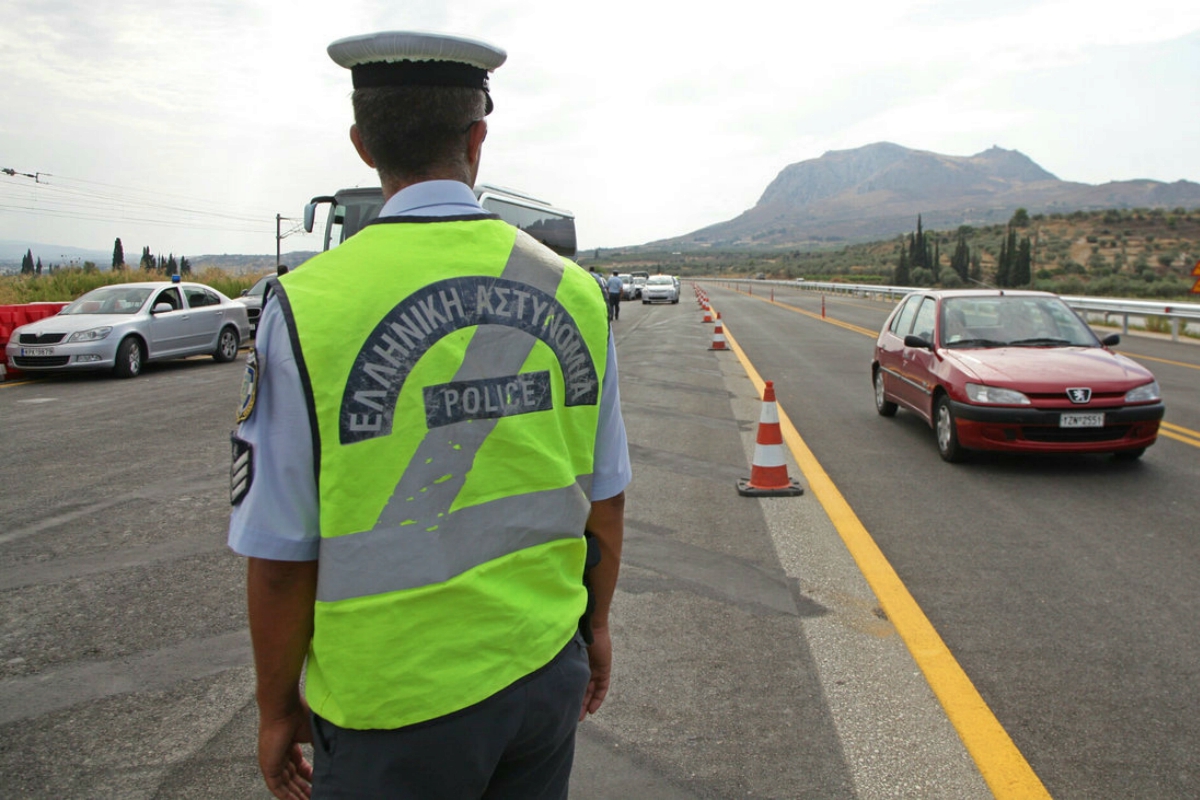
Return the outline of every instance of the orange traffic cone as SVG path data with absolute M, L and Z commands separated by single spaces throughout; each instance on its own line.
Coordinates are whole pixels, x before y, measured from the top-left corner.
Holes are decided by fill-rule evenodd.
M 719 315 L 715 325 L 712 343 L 710 350 L 726 350 L 726 340 L 723 331 L 723 325 L 720 320 Z
M 803 489 L 797 481 L 789 478 L 784 454 L 773 381 L 766 381 L 763 403 L 750 478 L 737 481 L 738 494 L 745 496 L 794 496 L 803 494 Z
M 704 315 L 701 323 L 713 323 L 713 318 L 711 306 L 704 304 Z

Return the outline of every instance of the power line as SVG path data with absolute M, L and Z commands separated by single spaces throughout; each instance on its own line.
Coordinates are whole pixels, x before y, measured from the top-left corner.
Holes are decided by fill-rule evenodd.
M 157 190 L 142 189 L 39 172 L 22 172 L 12 168 L 0 168 L 0 173 L 10 177 L 33 178 L 33 185 L 19 186 L 0 184 L 0 200 L 19 203 L 24 200 L 26 204 L 3 206 L 9 210 L 36 215 L 100 221 L 125 221 L 203 229 L 259 233 L 268 231 L 269 220 L 275 214 L 259 210 L 238 209 L 230 205 Z M 229 226 L 230 222 L 264 226 L 260 227 Z M 127 212 L 117 217 L 114 205 Z M 210 224 L 197 224 L 198 217 Z
M 239 227 L 215 224 L 204 224 L 196 221 L 157 219 L 127 216 L 114 216 L 101 213 L 76 213 L 68 209 L 31 208 L 0 203 L 0 210 L 45 217 L 105 222 L 130 223 L 155 226 L 162 226 L 195 230 L 210 230 L 241 233 L 249 233 L 269 235 L 274 232 L 268 227 Z

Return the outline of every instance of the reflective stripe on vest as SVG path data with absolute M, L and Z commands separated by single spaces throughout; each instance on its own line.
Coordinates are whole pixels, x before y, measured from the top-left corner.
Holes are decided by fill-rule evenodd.
M 599 393 L 606 365 L 607 313 L 590 276 L 502 222 L 478 220 L 374 225 L 281 280 L 283 306 L 318 428 L 321 546 L 315 633 L 309 658 L 307 694 L 314 711 L 346 728 L 395 728 L 443 715 L 479 702 L 548 662 L 573 635 L 586 598 L 581 581 Z M 397 286 L 398 303 L 338 285 L 339 280 Z M 357 342 L 357 352 L 344 352 L 345 342 Z

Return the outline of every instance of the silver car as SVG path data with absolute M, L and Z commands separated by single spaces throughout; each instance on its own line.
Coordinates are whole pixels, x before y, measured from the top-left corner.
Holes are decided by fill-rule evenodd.
M 679 302 L 679 292 L 676 282 L 670 275 L 656 275 L 648 278 L 642 289 L 641 299 L 643 304 L 654 302 L 668 302 L 675 304 Z
M 258 320 L 261 314 L 268 281 L 277 276 L 275 272 L 261 278 L 248 289 L 243 291 L 240 297 L 233 299 L 246 306 L 250 327 L 250 334 L 252 338 L 256 336 Z
M 148 361 L 210 353 L 217 362 L 234 361 L 241 342 L 249 339 L 250 332 L 246 307 L 209 287 L 195 283 L 142 282 L 110 285 L 88 292 L 53 316 L 15 329 L 5 350 L 9 366 L 28 372 L 111 368 L 119 378 L 136 377 Z

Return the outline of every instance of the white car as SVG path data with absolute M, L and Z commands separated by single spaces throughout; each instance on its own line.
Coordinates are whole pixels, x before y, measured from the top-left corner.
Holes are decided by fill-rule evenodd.
M 137 377 L 147 361 L 208 354 L 221 363 L 235 360 L 241 343 L 251 336 L 246 306 L 203 284 L 184 282 L 141 282 L 109 285 L 87 292 L 54 316 L 14 329 L 5 350 L 9 366 L 28 372 L 46 372 L 86 369 L 112 369 L 119 378 Z
M 648 278 L 642 289 L 641 297 L 643 305 L 654 302 L 669 302 L 676 305 L 679 301 L 679 291 L 675 279 L 668 275 L 655 275 Z

